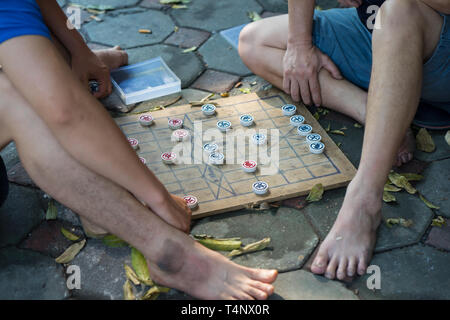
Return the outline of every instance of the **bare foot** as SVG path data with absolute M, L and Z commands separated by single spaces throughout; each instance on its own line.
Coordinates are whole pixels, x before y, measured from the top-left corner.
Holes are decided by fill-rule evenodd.
M 413 153 L 415 149 L 416 144 L 414 135 L 411 129 L 408 129 L 408 130 L 403 141 L 401 146 L 398 152 L 396 161 L 395 162 L 395 166 L 399 167 L 403 164 L 407 163 L 413 159 Z
M 342 207 L 332 228 L 320 247 L 318 253 L 311 266 L 311 271 L 316 274 L 324 274 L 328 278 L 333 280 L 336 276 L 339 280 L 343 280 L 348 277 L 352 277 L 357 273 L 361 275 L 365 274 L 376 240 L 376 232 L 381 220 L 381 198 L 371 191 L 367 192 L 357 184 L 356 177 L 348 187 Z
M 108 66 L 110 70 L 115 69 L 121 66 L 128 64 L 128 54 L 118 46 L 114 47 L 110 49 L 96 50 L 94 52 L 100 60 Z
M 194 241 L 184 234 L 179 240 L 172 236 L 164 241 L 158 259 L 154 261 L 148 261 L 151 277 L 157 283 L 169 287 L 178 289 L 200 299 L 241 300 L 267 299 L 274 291 L 273 283 L 277 276 L 277 270 L 252 269 L 238 265 L 218 253 L 208 249 Z

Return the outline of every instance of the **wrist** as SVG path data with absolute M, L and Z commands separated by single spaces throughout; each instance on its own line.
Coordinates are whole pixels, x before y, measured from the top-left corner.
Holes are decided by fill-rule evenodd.
M 309 38 L 300 39 L 296 38 L 292 39 L 288 38 L 287 46 L 289 47 L 302 48 L 302 49 L 307 48 L 311 48 L 313 47 L 313 43 L 311 38 L 307 39 Z

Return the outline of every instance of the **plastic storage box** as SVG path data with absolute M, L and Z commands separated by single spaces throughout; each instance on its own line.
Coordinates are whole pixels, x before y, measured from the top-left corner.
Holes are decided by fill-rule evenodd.
M 160 56 L 143 62 L 119 68 L 111 71 L 111 79 L 114 86 L 124 103 L 128 105 L 176 93 L 181 91 L 181 81 L 166 64 Z

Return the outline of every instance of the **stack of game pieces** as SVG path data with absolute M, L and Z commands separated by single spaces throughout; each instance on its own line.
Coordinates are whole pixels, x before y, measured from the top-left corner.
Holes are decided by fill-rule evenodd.
M 217 151 L 218 149 L 218 145 L 214 143 L 205 143 L 203 146 L 203 150 L 208 154 L 210 154 Z
M 303 124 L 299 126 L 297 130 L 299 135 L 304 136 L 306 136 L 312 132 L 312 127 L 308 124 Z
M 282 107 L 282 111 L 283 115 L 287 116 L 291 116 L 295 114 L 297 109 L 295 105 L 289 104 L 287 104 Z
M 231 122 L 227 120 L 221 120 L 217 122 L 217 126 L 220 131 L 225 132 L 231 129 Z
M 254 121 L 254 119 L 251 115 L 247 114 L 243 114 L 245 115 L 240 116 L 240 121 L 241 125 L 247 127 L 252 125 Z
M 321 142 L 314 142 L 310 144 L 309 147 L 311 153 L 318 154 L 322 153 L 324 151 L 325 145 Z
M 162 158 L 163 163 L 168 164 L 174 164 L 176 159 L 176 154 L 172 152 L 166 152 L 161 155 L 161 160 Z
M 256 181 L 258 182 L 254 182 L 252 186 L 253 190 L 254 193 L 258 195 L 263 195 L 267 193 L 269 187 L 267 183 L 263 181 Z
M 198 205 L 198 200 L 195 196 L 189 195 L 185 196 L 183 198 L 187 205 L 190 209 L 195 209 Z
M 139 157 L 140 161 L 144 164 L 146 164 L 146 159 L 142 157 Z
M 247 172 L 248 173 L 252 173 L 256 171 L 257 167 L 257 162 L 253 160 L 247 160 L 242 163 L 242 167 L 243 171 Z
M 290 117 L 290 124 L 293 126 L 298 127 L 304 123 L 305 119 L 303 116 L 299 115 L 295 115 Z
M 178 118 L 170 118 L 168 121 L 169 128 L 174 130 L 179 129 L 183 126 L 183 120 Z
M 321 140 L 321 136 L 319 134 L 313 133 L 311 133 L 307 135 L 306 138 L 307 143 L 310 144 L 316 142 L 320 142 Z
M 253 135 L 252 138 L 253 143 L 257 145 L 262 145 L 266 143 L 267 141 L 267 136 L 264 134 L 257 133 Z
M 185 141 L 189 139 L 190 138 L 190 134 L 188 130 L 182 129 L 178 129 L 174 131 L 173 131 L 171 139 L 173 141 L 177 141 L 177 142 L 181 141 Z
M 137 139 L 133 138 L 128 138 L 127 137 L 128 141 L 133 149 L 136 150 L 139 148 L 139 143 Z
M 210 164 L 217 165 L 222 165 L 224 162 L 224 155 L 222 153 L 218 152 L 214 152 L 209 155 L 209 160 Z
M 154 118 L 149 114 L 144 114 L 139 116 L 139 123 L 143 126 L 148 126 L 152 125 Z
M 216 110 L 216 109 L 215 105 L 211 104 L 206 104 L 201 107 L 202 111 L 205 116 L 211 116 L 215 114 Z

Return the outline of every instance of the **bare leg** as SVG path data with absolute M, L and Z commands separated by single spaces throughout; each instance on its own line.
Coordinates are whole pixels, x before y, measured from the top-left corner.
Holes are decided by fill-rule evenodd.
M 283 67 L 282 63 L 286 48 L 287 39 L 288 21 L 287 15 L 283 15 L 260 20 L 249 25 L 241 32 L 239 46 L 239 52 L 241 57 L 248 67 L 255 73 L 281 89 L 283 88 Z M 322 69 L 319 75 L 319 81 L 321 89 L 323 105 L 336 111 L 343 113 L 361 123 L 365 123 L 366 114 L 367 92 L 354 85 L 346 80 L 338 80 L 333 78 L 326 69 Z M 396 166 L 411 160 L 415 145 L 413 135 L 407 134 L 398 152 L 398 156 L 395 162 Z
M 22 162 L 33 180 L 45 191 L 57 200 L 79 213 L 86 219 L 123 239 L 141 251 L 148 259 L 152 278 L 160 284 L 179 289 L 199 298 L 208 299 L 264 299 L 273 292 L 272 282 L 276 279 L 276 271 L 251 269 L 237 265 L 221 255 L 198 244 L 185 234 L 169 225 L 146 208 L 125 190 L 103 177 L 82 166 L 63 150 L 44 123 L 12 85 L 2 72 L 0 73 L 0 143 L 7 142 L 12 138 L 16 143 Z
M 366 128 L 360 165 L 355 177 L 349 186 L 337 220 L 321 246 L 311 268 L 314 273 L 323 274 L 330 278 L 344 279 L 346 275 L 353 276 L 356 272 L 360 275 L 365 274 L 376 240 L 376 231 L 381 219 L 382 192 L 392 161 L 413 118 L 420 98 L 422 77 L 423 61 L 430 56 L 438 42 L 442 19 L 437 13 L 419 1 L 399 0 L 389 1 L 380 8 L 381 28 L 373 32 L 373 65 L 367 105 Z

